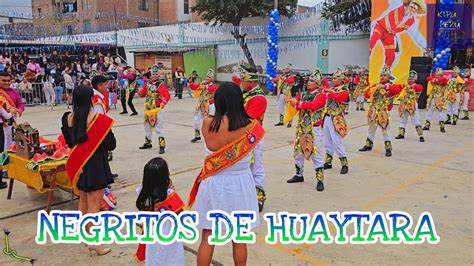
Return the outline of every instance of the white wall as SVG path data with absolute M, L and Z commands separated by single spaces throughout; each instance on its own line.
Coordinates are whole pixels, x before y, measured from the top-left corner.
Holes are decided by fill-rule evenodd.
M 365 67 L 368 67 L 369 61 L 369 40 L 367 37 L 366 39 L 348 40 L 336 40 L 330 41 L 329 48 L 329 63 L 328 72 L 331 73 L 335 71 L 339 67 L 346 65 L 357 65 Z

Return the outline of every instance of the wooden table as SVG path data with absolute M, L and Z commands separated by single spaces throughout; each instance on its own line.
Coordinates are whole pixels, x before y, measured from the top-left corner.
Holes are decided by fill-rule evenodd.
M 20 157 L 15 154 L 9 154 L 9 163 L 4 166 L 0 166 L 1 169 L 8 171 L 8 175 L 10 179 L 10 182 L 7 195 L 7 200 L 11 199 L 15 179 L 16 180 L 25 184 L 41 193 L 48 193 L 48 196 L 46 210 L 49 214 L 52 203 L 54 190 L 58 187 L 63 189 L 72 193 L 73 189 L 65 170 L 66 160 L 49 162 L 39 165 L 37 171 L 32 171 L 26 167 L 29 162 L 27 159 Z M 46 183 L 50 186 L 44 184 Z

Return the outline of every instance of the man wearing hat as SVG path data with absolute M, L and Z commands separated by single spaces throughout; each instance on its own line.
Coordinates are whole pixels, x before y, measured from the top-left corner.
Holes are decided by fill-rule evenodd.
M 418 99 L 423 89 L 423 86 L 415 83 L 418 78 L 416 71 L 409 71 L 408 84 L 404 85 L 399 97 L 400 103 L 398 110 L 401 118 L 398 137 L 397 135 L 394 139 L 404 139 L 406 125 L 410 116 L 413 124 L 414 124 L 419 137 L 420 142 L 424 142 L 423 132 L 418 109 Z
M 385 156 L 389 157 L 392 156 L 392 148 L 390 130 L 390 112 L 393 107 L 393 98 L 401 92 L 401 85 L 392 85 L 390 81 L 394 79 L 389 68 L 383 68 L 380 74 L 380 83 L 370 86 L 364 95 L 369 102 L 369 107 L 367 115 L 369 126 L 367 140 L 363 148 L 359 149 L 359 151 L 363 152 L 372 150 L 376 131 L 379 126 L 381 127 L 385 145 Z
M 445 97 L 446 87 L 448 80 L 444 76 L 444 72 L 441 68 L 437 68 L 435 74 L 427 78 L 429 82 L 428 88 L 427 92 L 428 98 L 427 102 L 428 110 L 425 117 L 426 121 L 423 130 L 429 130 L 431 125 L 431 121 L 435 108 L 438 112 L 438 119 L 440 127 L 440 131 L 443 133 L 446 133 L 444 121 L 445 117 L 444 112 L 446 108 L 446 101 Z
M 354 98 L 356 99 L 356 103 L 357 107 L 356 106 L 356 111 L 365 111 L 364 106 L 365 99 L 364 97 L 364 93 L 367 88 L 369 83 L 368 80 L 367 70 L 366 69 L 362 69 L 359 75 L 356 76 L 354 80 L 354 85 L 356 85 L 356 87 L 354 91 Z
M 447 117 L 444 124 L 456 125 L 459 117 L 460 97 L 460 92 L 463 85 L 464 81 L 460 76 L 460 68 L 456 66 L 453 69 L 453 75 L 448 81 L 446 88 L 446 101 Z
M 460 91 L 461 99 L 460 104 L 464 113 L 464 117 L 460 119 L 462 120 L 469 120 L 469 109 L 468 111 L 469 95 L 470 97 L 469 91 L 472 85 L 471 73 L 471 69 L 465 68 L 462 74 L 464 81 L 461 92 Z
M 335 72 L 332 79 L 334 87 L 325 89 L 326 97 L 327 101 L 325 106 L 323 123 L 326 157 L 324 165 L 324 169 L 331 169 L 332 165 L 334 150 L 336 152 L 341 162 L 342 167 L 340 173 L 341 174 L 347 174 L 349 169 L 348 166 L 348 162 L 345 150 L 342 141 L 347 134 L 347 125 L 345 119 L 345 111 L 346 113 L 349 97 L 349 90 L 345 85 L 344 87 L 345 76 L 342 69 L 338 68 Z
M 322 146 L 322 132 L 321 127 L 323 123 L 323 113 L 326 102 L 326 95 L 322 90 L 322 74 L 320 70 L 316 70 L 309 76 L 307 84 L 308 90 L 297 95 L 296 99 L 291 99 L 287 101 L 299 111 L 299 116 L 297 124 L 296 133 L 294 144 L 294 154 L 296 173 L 291 179 L 287 180 L 287 183 L 291 183 L 304 182 L 303 171 L 304 173 L 304 161 L 312 159 L 313 167 L 316 173 L 317 185 L 316 187 L 317 191 L 324 191 L 324 180 Z
M 213 114 L 215 110 L 213 96 L 219 85 L 214 84 L 215 75 L 213 69 L 209 69 L 206 76 L 205 80 L 199 84 L 197 84 L 190 82 L 189 85 L 192 90 L 196 91 L 195 95 L 198 99 L 194 117 L 194 121 L 195 137 L 190 142 L 194 143 L 202 139 L 200 134 L 204 117 L 206 117 Z
M 293 66 L 289 63 L 283 70 L 283 74 L 273 79 L 273 82 L 277 84 L 277 95 L 279 115 L 279 122 L 273 126 L 282 126 L 285 124 L 283 123 L 285 112 L 285 98 L 287 95 L 291 95 L 291 88 L 294 84 L 295 76 L 291 76 Z M 292 123 L 291 120 L 287 126 L 289 129 Z
M 138 149 L 148 149 L 152 148 L 152 131 L 155 130 L 159 140 L 159 154 L 165 153 L 165 146 L 166 146 L 164 134 L 164 108 L 170 100 L 170 95 L 165 83 L 160 80 L 159 68 L 157 65 L 153 65 L 150 72 L 151 78 L 149 82 L 143 87 L 139 93 L 139 97 L 145 97 L 145 112 L 144 110 L 145 118 L 145 143 Z
M 259 75 L 255 69 L 240 66 L 239 70 L 240 72 L 240 85 L 243 91 L 244 107 L 248 115 L 254 119 L 258 120 L 262 125 L 267 105 L 267 101 L 265 97 L 265 92 L 258 85 Z M 259 209 L 260 213 L 263 209 L 266 198 L 265 187 L 265 172 L 263 162 L 263 152 L 264 140 L 262 139 L 255 148 L 253 152 L 253 161 L 251 165 L 251 169 L 256 187 Z M 236 78 L 233 82 L 237 83 Z

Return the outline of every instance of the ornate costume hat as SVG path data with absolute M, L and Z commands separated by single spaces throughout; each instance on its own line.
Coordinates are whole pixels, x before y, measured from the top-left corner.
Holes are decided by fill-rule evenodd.
M 213 69 L 208 69 L 208 71 L 206 75 L 206 77 L 215 78 L 215 73 Z
M 415 80 L 419 79 L 418 78 L 417 72 L 413 70 L 412 69 L 409 73 L 408 79 Z
M 465 77 L 470 77 L 471 75 L 471 69 L 467 68 L 465 70 L 464 68 L 463 75 Z
M 240 76 L 242 81 L 258 81 L 259 79 L 259 74 L 253 69 L 246 68 L 244 65 L 240 65 L 239 68 Z
M 152 66 L 150 71 L 151 75 L 158 75 L 160 71 L 159 70 L 159 66 L 156 64 L 152 65 Z
M 291 73 L 293 69 L 293 65 L 290 63 L 288 63 L 283 70 L 284 73 L 286 71 L 284 70 L 289 70 L 290 74 Z
M 444 70 L 443 69 L 438 67 L 435 72 L 436 74 L 441 76 L 444 75 Z
M 308 78 L 308 79 L 313 81 L 319 84 L 322 82 L 323 76 L 322 78 L 322 73 L 320 69 L 316 69 L 316 70 L 312 72 Z
M 385 76 L 389 76 L 390 80 L 392 80 L 396 78 L 392 76 L 391 69 L 387 67 L 385 67 L 383 68 L 382 69 L 380 73 L 380 76 L 387 75 Z
M 458 66 L 454 66 L 453 69 L 453 71 L 454 73 L 459 75 L 461 70 L 460 69 Z
M 362 68 L 360 72 L 360 75 L 365 77 L 366 76 L 368 75 L 368 70 L 366 68 Z
M 336 68 L 338 69 L 334 72 L 333 76 L 333 80 L 334 78 L 339 79 L 345 79 L 346 77 L 345 73 L 343 72 L 345 71 L 340 68 Z

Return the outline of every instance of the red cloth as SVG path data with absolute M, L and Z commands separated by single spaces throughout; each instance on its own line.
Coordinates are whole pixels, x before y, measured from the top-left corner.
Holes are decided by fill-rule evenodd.
M 447 85 L 448 81 L 448 79 L 444 77 L 440 77 L 438 76 L 434 73 L 432 73 L 432 75 L 428 77 L 427 76 L 427 81 L 429 81 L 433 83 L 434 84 L 438 84 L 442 86 L 443 86 Z
M 397 84 L 393 85 L 389 84 L 386 84 L 384 85 L 387 91 L 386 98 L 391 98 L 395 96 L 400 93 L 402 89 L 402 85 Z M 373 92 L 372 86 L 371 88 L 367 90 L 364 92 L 364 96 L 366 99 L 370 99 L 372 95 L 371 95 Z M 388 110 L 390 111 L 393 107 L 393 102 L 387 106 Z M 380 84 L 376 84 L 373 86 L 377 86 Z
M 353 83 L 354 85 L 358 85 L 360 81 L 360 75 L 356 75 Z
M 251 98 L 247 103 L 244 108 L 248 115 L 254 119 L 258 120 L 262 119 L 265 113 L 267 106 L 267 102 L 266 98 L 262 95 L 258 95 Z
M 232 78 L 232 82 L 233 82 L 238 85 L 240 85 L 242 81 L 239 76 L 234 75 Z
M 105 92 L 103 95 L 104 98 L 102 99 L 99 95 L 95 94 L 94 93 L 93 100 L 93 104 L 103 104 L 105 108 L 105 113 L 108 113 L 109 109 L 110 111 L 109 103 L 110 105 L 109 96 L 109 92 Z
M 336 101 L 337 103 L 346 102 L 349 98 L 349 92 L 345 91 L 342 91 L 337 93 L 333 92 L 328 93 L 327 98 Z
M 298 110 L 308 110 L 315 111 L 324 107 L 326 103 L 326 95 L 323 93 L 318 94 L 313 100 L 314 101 L 301 101 L 301 97 L 302 93 L 299 93 L 296 98 L 296 104 L 295 108 Z M 322 118 L 313 125 L 314 126 L 321 126 L 323 122 L 322 117 L 320 117 Z

